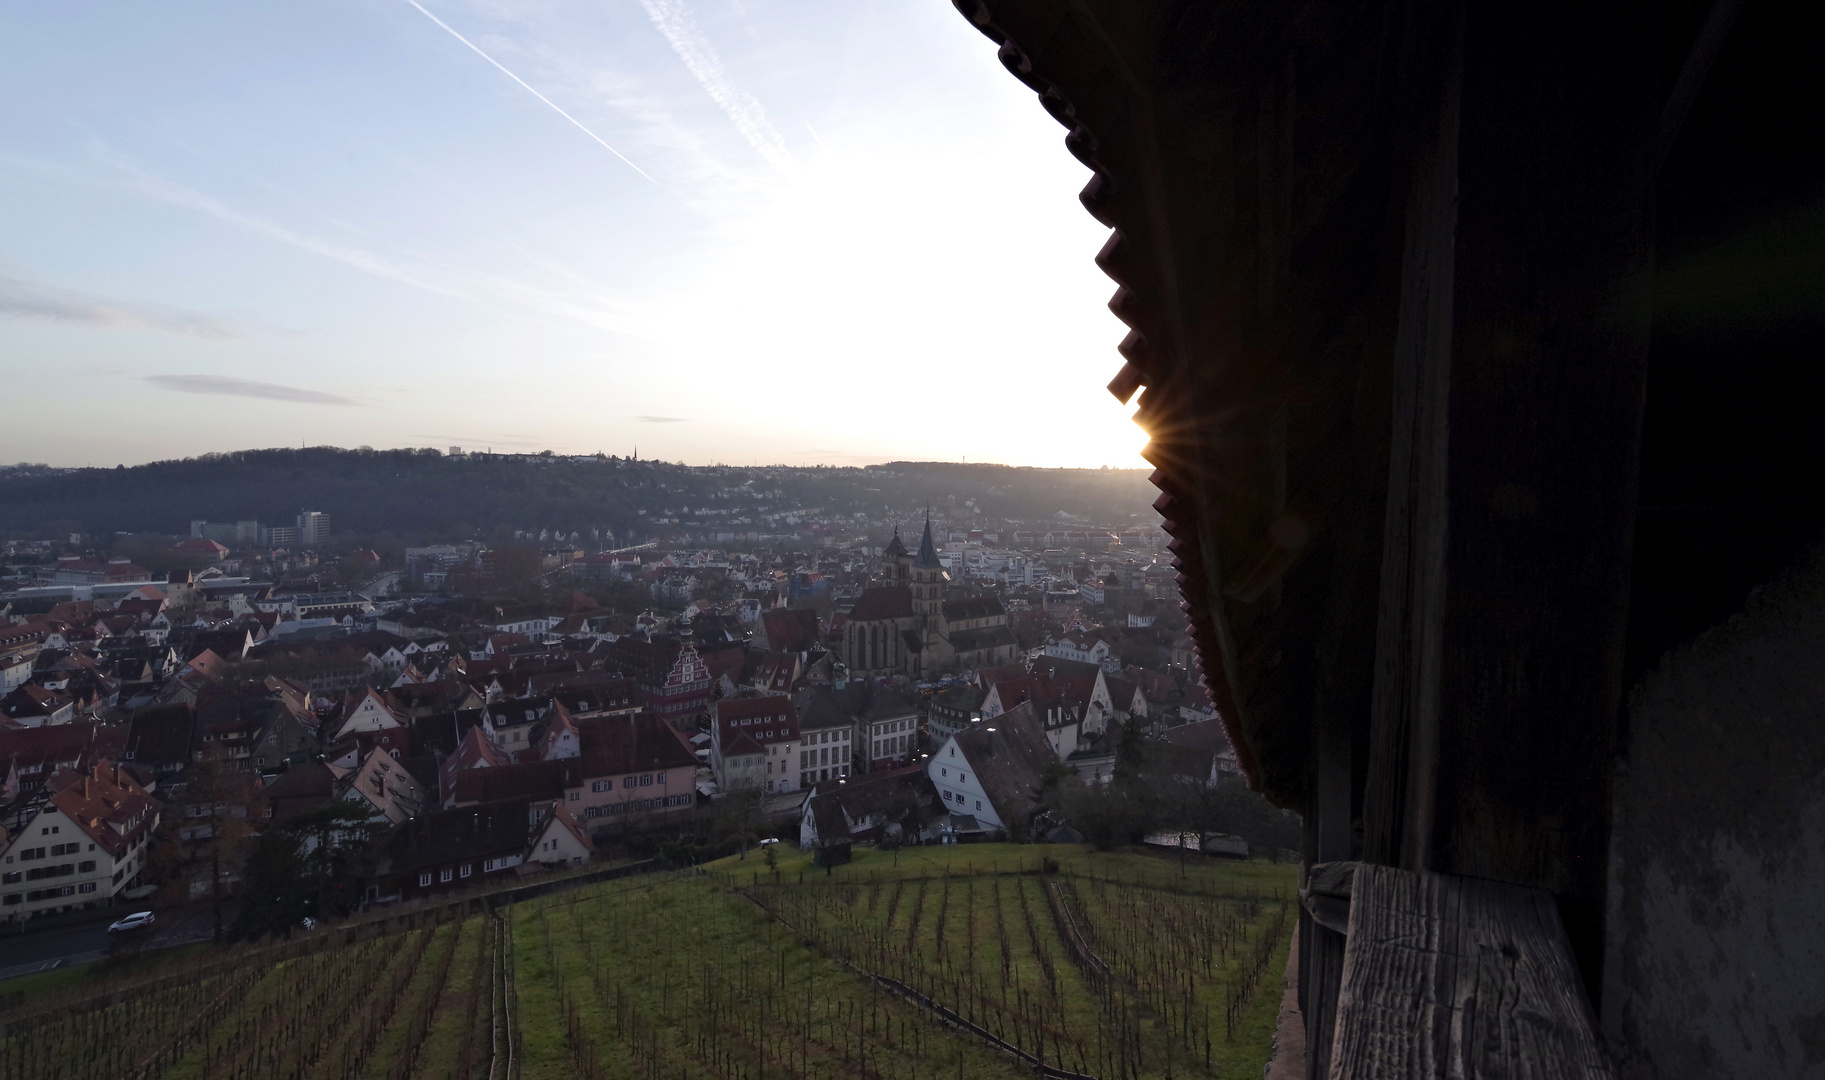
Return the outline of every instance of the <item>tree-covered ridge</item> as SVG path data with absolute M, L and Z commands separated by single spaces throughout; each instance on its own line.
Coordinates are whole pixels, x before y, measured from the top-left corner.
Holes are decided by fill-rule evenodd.
M 1067 515 L 1099 522 L 1147 519 L 1151 492 L 1140 470 L 1052 470 L 989 465 L 901 462 L 858 468 L 693 466 L 601 456 L 446 454 L 433 449 L 374 450 L 317 447 L 236 451 L 129 467 L 64 469 L 25 465 L 0 468 L 0 535 L 21 539 L 121 532 L 186 533 L 192 519 L 288 524 L 304 507 L 329 513 L 336 533 L 390 533 L 423 541 L 464 538 L 502 528 L 554 528 L 634 537 L 653 530 L 653 518 L 680 519 L 709 510 L 706 520 L 744 529 L 764 529 L 766 516 L 800 510 L 817 517 L 881 516 L 926 505 L 947 516 L 1035 520 Z

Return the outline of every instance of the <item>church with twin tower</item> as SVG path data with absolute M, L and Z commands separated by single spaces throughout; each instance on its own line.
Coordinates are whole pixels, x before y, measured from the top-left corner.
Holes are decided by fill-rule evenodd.
M 929 681 L 945 674 L 1011 663 L 1018 657 L 1018 648 L 1001 601 L 995 597 L 949 598 L 950 576 L 938 559 L 928 512 L 917 556 L 908 552 L 897 531 L 883 551 L 886 584 L 865 589 L 850 612 L 843 632 L 843 658 L 852 676 L 873 677 L 901 675 Z

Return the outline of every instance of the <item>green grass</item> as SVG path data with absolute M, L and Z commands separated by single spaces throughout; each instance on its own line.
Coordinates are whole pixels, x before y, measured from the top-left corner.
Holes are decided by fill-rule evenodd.
M 0 1002 L 27 1001 L 40 998 L 47 993 L 71 987 L 91 977 L 97 966 L 97 962 L 90 961 L 79 964 L 61 966 L 57 968 L 9 978 L 0 983 Z
M 56 992 L 75 989 L 90 981 L 112 981 L 125 976 L 156 974 L 161 968 L 178 966 L 195 960 L 214 947 L 206 942 L 113 957 L 105 956 L 99 959 L 0 980 L 0 1012 L 5 1012 L 20 1004 L 43 1000 Z
M 779 859 L 776 874 L 751 868 L 752 859 L 715 867 L 725 880 L 748 885 L 809 937 L 865 968 L 903 981 L 1030 1053 L 1092 1075 L 1253 1076 L 1267 1057 L 1279 996 L 1278 978 L 1291 937 L 1293 872 L 1285 865 L 1165 860 L 1149 854 L 985 845 L 862 852 L 852 863 L 823 872 L 798 854 Z M 1081 953 L 1064 940 L 1060 917 L 1080 927 Z M 1110 977 L 1092 978 L 1089 957 L 1102 961 Z
M 1147 854 L 1008 845 L 857 851 L 853 863 L 824 872 L 797 851 L 775 849 L 776 871 L 756 851 L 691 873 L 650 875 L 585 886 L 482 915 L 345 946 L 320 947 L 322 937 L 277 950 L 200 953 L 184 963 L 132 967 L 33 983 L 56 1009 L 10 1009 L 0 1051 L 2 1080 L 119 1075 L 153 1061 L 147 1075 L 170 1080 L 277 1076 L 335 1080 L 440 1080 L 488 1074 L 497 1034 L 513 1033 L 519 1073 L 528 1080 L 646 1078 L 942 1080 L 1031 1076 L 1033 1068 L 873 982 L 868 973 L 896 979 L 1028 1052 L 1099 1077 L 1256 1077 L 1267 1059 L 1291 928 L 1293 868 L 1262 863 L 1184 863 Z M 1074 950 L 1060 923 L 1081 927 L 1082 950 Z M 516 1022 L 495 1024 L 504 1004 Z

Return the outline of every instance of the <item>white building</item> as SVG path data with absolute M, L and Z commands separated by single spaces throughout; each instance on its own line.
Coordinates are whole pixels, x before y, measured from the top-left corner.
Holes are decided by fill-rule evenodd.
M 305 510 L 297 517 L 298 543 L 308 546 L 320 545 L 326 542 L 329 536 L 330 523 L 329 514 L 311 510 Z
M 1099 636 L 1082 631 L 1072 631 L 1047 642 L 1045 648 L 1046 657 L 1102 666 L 1111 654 L 1111 646 Z
M 939 794 L 942 805 L 955 817 L 969 817 L 982 831 L 1014 832 L 1023 827 L 1037 807 L 1036 795 L 1044 779 L 1045 766 L 1057 758 L 1031 703 L 1024 704 L 992 720 L 975 723 L 946 740 L 931 759 L 925 771 Z
M 918 748 L 918 714 L 915 707 L 891 695 L 881 693 L 858 721 L 864 732 L 867 769 L 871 772 L 895 769 L 908 764 Z
M 722 791 L 757 790 L 769 793 L 786 793 L 800 790 L 800 733 L 796 710 L 788 697 L 774 695 L 718 700 L 711 729 L 711 767 Z
M 35 916 L 109 904 L 115 896 L 137 885 L 151 836 L 158 824 L 162 807 L 129 774 L 105 759 L 86 772 L 61 771 L 47 784 L 55 793 L 6 844 L 0 858 L 0 921 L 18 921 Z

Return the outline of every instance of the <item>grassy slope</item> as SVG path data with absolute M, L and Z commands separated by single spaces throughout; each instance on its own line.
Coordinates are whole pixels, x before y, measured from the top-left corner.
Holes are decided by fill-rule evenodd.
M 524 1077 L 819 1077 L 944 1078 L 1030 1075 L 1017 1062 L 859 977 L 840 957 L 912 983 L 1029 1049 L 1044 1030 L 1048 1059 L 1113 1078 L 1112 1031 L 1138 1032 L 1139 1076 L 1165 1076 L 1170 1042 L 1173 1075 L 1254 1076 L 1268 1056 L 1289 932 L 1264 962 L 1247 954 L 1294 881 L 1292 868 L 1261 863 L 1186 864 L 1147 855 L 1005 845 L 858 852 L 854 862 L 825 873 L 799 852 L 776 850 L 776 872 L 756 853 L 710 865 L 706 874 L 649 876 L 584 887 L 506 909 L 506 957 L 513 970 Z M 0 1076 L 106 1075 L 170 1046 L 163 1076 L 281 1075 L 310 1060 L 309 1076 L 390 1077 L 416 1052 L 415 1078 L 460 1077 L 465 1044 L 487 1070 L 496 920 L 473 916 L 460 923 L 277 961 L 273 953 L 224 970 L 217 952 L 191 959 L 200 975 L 107 1008 L 59 1007 L 53 1023 L 0 1040 Z M 1092 946 L 1125 980 L 1121 995 L 1102 995 L 1073 962 L 1055 927 L 1045 891 L 1049 880 L 1096 932 Z M 142 980 L 159 965 L 141 961 L 123 971 L 27 985 L 64 1002 L 72 984 L 97 995 Z M 1228 984 L 1262 971 L 1232 1033 L 1221 1020 Z M 790 932 L 749 895 L 792 917 L 808 940 Z M 1046 857 L 1061 864 L 1055 878 L 1034 873 Z M 1210 1024 L 1210 1070 L 1204 1069 L 1204 1024 Z M 1203 949 L 1209 967 L 1178 963 Z
M 1150 852 L 1101 853 L 1082 848 L 970 845 L 882 852 L 857 848 L 855 861 L 826 874 L 809 866 L 809 856 L 794 852 L 777 858 L 779 880 L 812 882 L 877 882 L 883 897 L 876 914 L 909 950 L 917 946 L 927 967 L 944 974 L 986 974 L 987 992 L 998 996 L 999 946 L 983 939 L 997 935 L 992 874 L 1001 876 L 1001 910 L 1007 926 L 1010 997 L 1038 1017 L 1059 1014 L 1052 1036 L 1066 1039 L 1065 1064 L 1077 1068 L 1077 1052 L 1067 1044 L 1072 1033 L 1081 1035 L 1086 1070 L 1113 1076 L 1116 1066 L 1094 1067 L 1091 1029 L 1119 1024 L 1104 1008 L 1058 936 L 1037 870 L 1047 858 L 1058 864 L 1058 882 L 1071 883 L 1084 902 L 1079 914 L 1086 930 L 1106 929 L 1092 948 L 1120 974 L 1125 961 L 1140 967 L 1171 963 L 1168 953 L 1187 948 L 1195 935 L 1189 923 L 1261 898 L 1257 911 L 1244 913 L 1251 929 L 1230 945 L 1232 956 L 1210 956 L 1210 973 L 1186 972 L 1196 985 L 1189 1009 L 1184 1000 L 1163 1000 L 1139 1017 L 1145 1047 L 1157 1055 L 1173 1042 L 1174 1075 L 1200 1074 L 1207 1045 L 1196 1031 L 1210 1007 L 1209 1075 L 1252 1076 L 1269 1055 L 1290 933 L 1290 919 L 1256 980 L 1243 970 L 1258 958 L 1247 956 L 1277 898 L 1293 896 L 1296 871 L 1289 865 L 1173 858 Z M 945 908 L 941 878 L 950 877 L 951 903 L 975 912 L 973 960 L 970 922 L 946 914 L 947 963 L 937 964 L 935 918 Z M 1229 1033 L 1223 1020 L 1225 983 L 1246 981 L 1255 989 Z M 913 911 L 922 909 L 910 881 L 930 878 L 920 930 L 912 935 Z M 884 920 L 890 881 L 907 882 L 892 920 Z M 754 881 L 753 858 L 718 868 Z M 1166 1062 L 1142 1055 L 1143 1074 L 1162 1073 Z M 1165 1039 L 1159 1029 L 1169 1019 L 1179 1038 Z M 1037 953 L 1049 953 L 1051 979 Z M 1112 899 L 1126 900 L 1119 911 L 1108 908 Z M 1030 1051 L 1035 1039 L 1021 1039 Z

